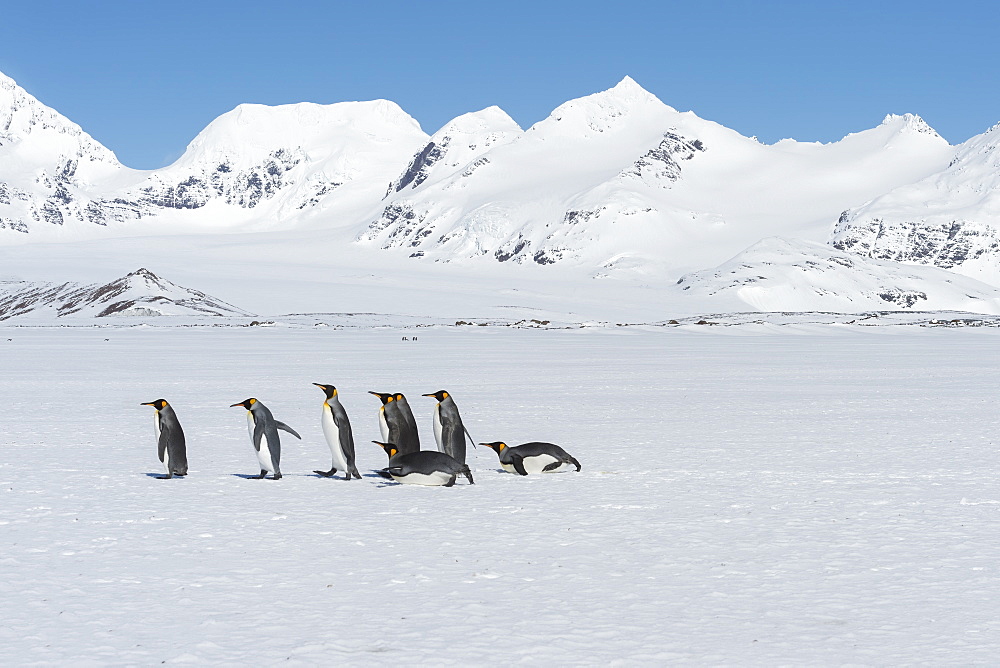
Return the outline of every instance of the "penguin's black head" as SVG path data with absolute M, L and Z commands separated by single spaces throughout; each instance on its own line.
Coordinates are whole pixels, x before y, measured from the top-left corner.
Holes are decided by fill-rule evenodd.
M 480 443 L 479 445 L 485 446 L 492 449 L 499 455 L 502 451 L 504 449 L 508 447 L 504 442 L 492 442 L 488 443 Z
M 368 392 L 378 397 L 381 401 L 383 405 L 385 405 L 395 400 L 394 394 L 386 393 L 382 393 L 371 391 Z
M 152 402 L 141 403 L 140 405 L 146 405 L 154 407 L 157 410 L 162 410 L 167 404 L 166 400 L 162 399 L 158 399 Z
M 318 383 L 312 383 L 321 389 L 325 392 L 327 400 L 336 396 L 337 396 L 337 390 L 335 386 L 322 384 Z
M 248 410 L 251 410 L 254 404 L 258 403 L 257 402 L 256 398 L 248 398 L 242 402 L 236 403 L 231 405 L 230 407 L 236 407 L 241 406 Z
M 385 443 L 376 441 L 371 441 L 383 449 L 387 455 L 390 459 L 398 453 L 398 450 L 395 445 L 389 443 Z
M 449 396 L 448 392 L 443 390 L 436 391 L 438 392 L 427 394 L 423 394 L 422 396 L 435 398 L 438 402 L 442 401 Z

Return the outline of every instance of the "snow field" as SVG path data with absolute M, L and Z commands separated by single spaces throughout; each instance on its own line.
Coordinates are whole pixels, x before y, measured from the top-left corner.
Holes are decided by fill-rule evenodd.
M 883 331 L 834 326 L 801 330 L 801 336 L 732 327 L 751 336 L 646 328 L 531 331 L 487 327 L 353 330 L 275 328 L 2 328 L 3 382 L 0 386 L 0 530 L 5 547 L 0 557 L 0 641 L 12 663 L 135 664 L 169 663 L 416 664 L 812 664 L 991 663 L 1000 649 L 1000 607 L 992 601 L 1000 577 L 995 400 L 997 331 Z M 404 392 L 413 406 L 425 448 L 433 447 L 430 391 L 451 391 L 476 441 L 552 440 L 580 459 L 584 471 L 524 477 L 504 473 L 486 448 L 468 451 L 477 484 L 443 489 L 390 484 L 371 473 L 386 461 L 375 445 L 378 402 L 367 390 Z M 310 473 L 330 463 L 319 421 L 322 394 L 311 382 L 335 383 L 353 423 L 362 481 L 325 480 Z M 301 442 L 282 433 L 282 481 L 243 479 L 258 472 L 242 411 L 228 406 L 253 395 L 304 436 Z M 187 434 L 191 475 L 163 482 L 153 443 L 152 409 L 137 404 L 162 397 L 172 403 Z

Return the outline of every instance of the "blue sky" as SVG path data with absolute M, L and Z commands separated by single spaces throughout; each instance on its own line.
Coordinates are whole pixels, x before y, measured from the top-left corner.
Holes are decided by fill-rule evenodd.
M 388 98 L 398 103 L 430 133 L 457 115 L 496 103 L 526 128 L 562 102 L 610 87 L 627 74 L 666 103 L 770 142 L 786 137 L 825 142 L 878 124 L 886 113 L 917 112 L 952 143 L 961 142 L 1000 121 L 996 27 L 1000 22 L 1000 2 L 774 2 L 762 1 L 640 2 L 450 2 L 288 2 L 156 2 L 23 0 L 6 4 L 0 17 L 0 69 L 45 103 L 76 122 L 133 168 L 155 168 L 172 162 L 205 124 L 242 102 L 273 104 Z

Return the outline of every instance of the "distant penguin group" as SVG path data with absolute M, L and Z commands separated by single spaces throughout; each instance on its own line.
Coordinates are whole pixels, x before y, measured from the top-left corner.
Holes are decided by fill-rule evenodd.
M 460 475 L 474 485 L 472 473 L 466 462 L 466 439 L 476 445 L 464 424 L 455 401 L 446 390 L 421 395 L 437 399 L 433 414 L 433 428 L 437 451 L 421 449 L 416 421 L 404 395 L 400 393 L 368 392 L 381 400 L 378 416 L 381 440 L 373 442 L 388 455 L 388 465 L 376 471 L 382 478 L 405 484 L 452 487 Z M 331 477 L 342 471 L 344 480 L 359 479 L 352 426 L 334 385 L 313 383 L 325 393 L 321 415 L 321 427 L 331 454 L 331 469 L 313 471 L 323 477 Z M 273 480 L 281 479 L 280 459 L 281 453 L 280 430 L 302 439 L 293 428 L 275 419 L 270 410 L 255 397 L 230 405 L 246 408 L 250 440 L 258 461 L 260 473 L 249 478 L 264 479 L 269 472 Z M 502 442 L 479 443 L 497 452 L 503 470 L 521 475 L 556 471 L 564 466 L 574 466 L 577 472 L 581 470 L 580 463 L 559 446 L 549 443 L 532 442 L 511 448 Z M 158 457 L 167 473 L 162 479 L 187 475 L 188 468 L 185 436 L 173 409 L 164 398 L 142 404 L 155 408 L 154 423 Z

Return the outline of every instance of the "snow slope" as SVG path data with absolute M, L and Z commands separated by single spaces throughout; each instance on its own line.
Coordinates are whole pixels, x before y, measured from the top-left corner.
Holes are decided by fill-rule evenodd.
M 502 330 L 491 328 L 345 331 L 277 328 L 2 328 L 4 366 L 0 525 L 3 534 L 0 633 L 8 660 L 23 664 L 261 664 L 802 665 L 990 665 L 1000 651 L 994 590 L 999 586 L 997 417 L 992 396 L 998 369 L 996 329 L 893 332 L 838 326 L 798 336 L 705 334 L 716 329 Z M 410 395 L 424 441 L 431 436 L 431 401 L 418 396 L 444 387 L 451 391 L 472 434 L 479 440 L 555 440 L 581 460 L 583 472 L 523 478 L 502 473 L 490 451 L 469 449 L 477 485 L 419 489 L 383 483 L 370 472 L 385 459 L 375 448 L 377 401 L 366 390 L 391 388 Z M 324 480 L 309 472 L 329 465 L 319 423 L 321 394 L 310 382 L 335 382 L 355 427 L 362 481 Z M 305 437 L 285 440 L 282 481 L 243 479 L 256 469 L 242 411 L 227 406 L 253 394 Z M 190 477 L 159 481 L 150 408 L 137 404 L 163 396 L 173 403 L 189 438 Z
M 899 187 L 861 206 L 843 212 L 829 242 L 837 248 L 870 257 L 938 266 L 994 284 L 1000 284 L 1000 123 L 988 131 L 965 142 L 947 168 L 913 184 Z
M 874 310 L 945 310 L 1000 314 L 1000 289 L 935 267 L 904 265 L 882 260 L 868 259 L 820 244 L 769 237 L 717 267 L 688 274 L 679 279 L 677 287 L 699 301 L 704 309 L 742 311 L 748 308 L 760 311 L 830 311 L 852 313 Z
M 249 316 L 249 313 L 199 291 L 179 286 L 154 274 L 147 269 L 141 268 L 104 285 L 32 283 L 26 281 L 8 282 L 0 281 L 0 320 L 30 316 L 44 320 L 71 316 L 76 318 L 183 315 L 212 316 Z

